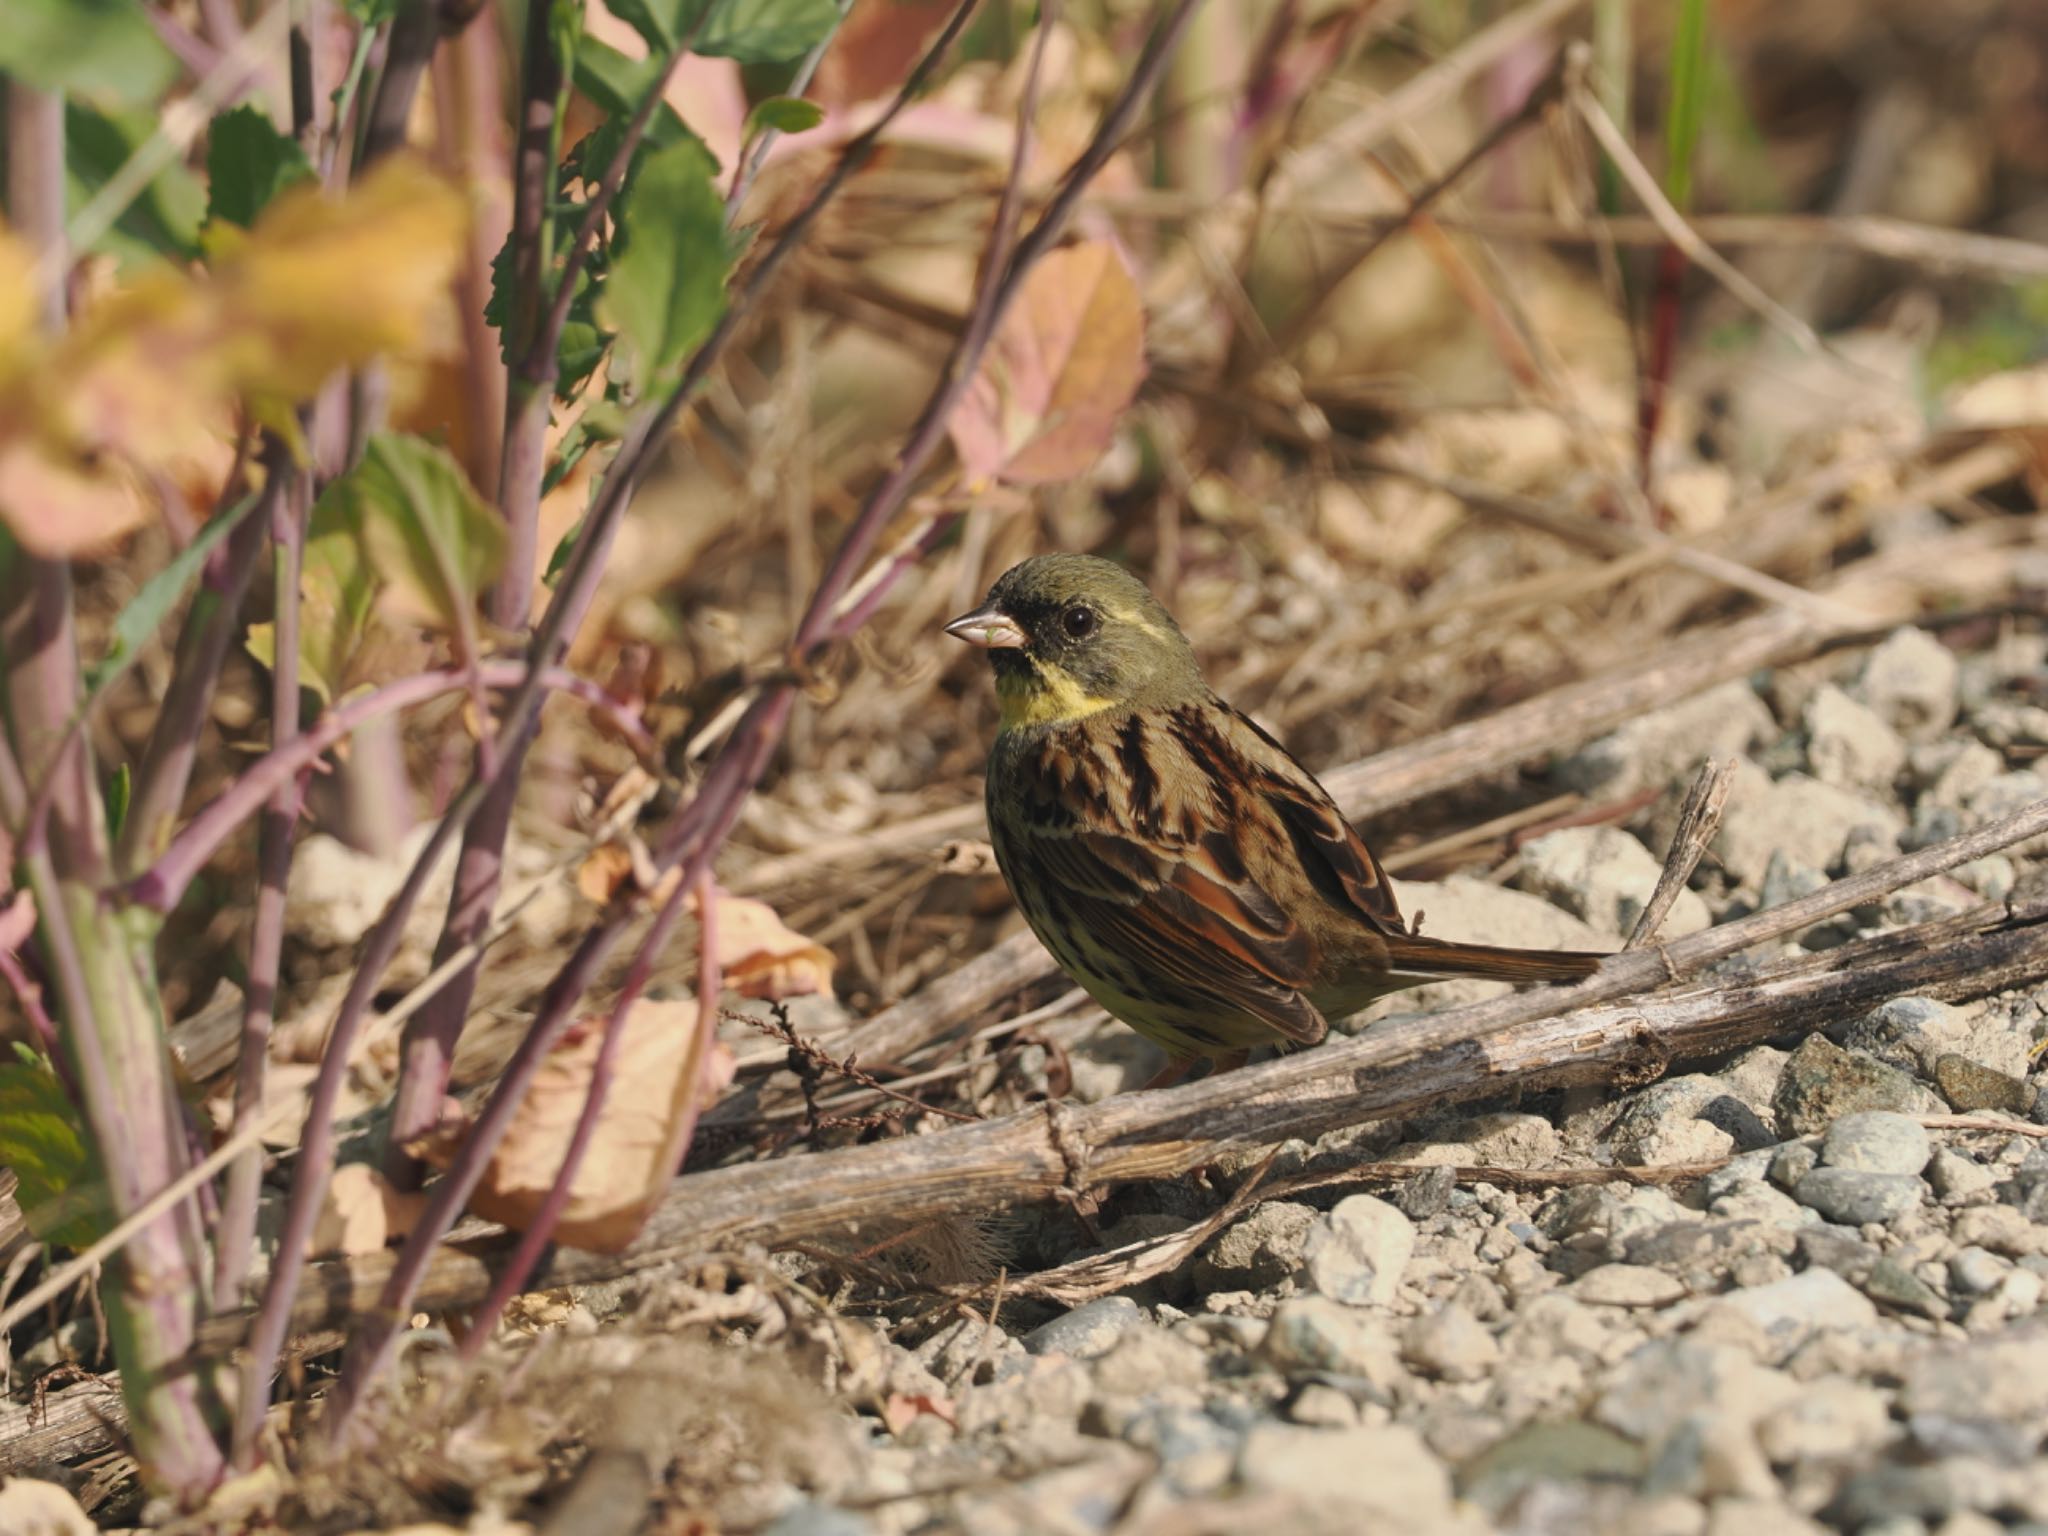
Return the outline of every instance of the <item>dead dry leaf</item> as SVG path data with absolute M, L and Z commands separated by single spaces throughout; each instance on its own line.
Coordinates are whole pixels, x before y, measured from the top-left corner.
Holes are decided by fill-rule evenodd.
M 699 1110 L 731 1082 L 735 1066 L 729 1048 L 714 1040 L 703 1053 L 701 1093 L 684 1081 L 699 1016 L 694 1000 L 649 1000 L 636 1004 L 625 1017 L 611 1085 L 592 1138 L 572 1182 L 569 1199 L 555 1236 L 563 1244 L 603 1252 L 617 1252 L 633 1239 L 670 1180 L 676 1146 Z M 607 1021 L 593 1017 L 572 1026 L 542 1065 L 470 1203 L 478 1214 L 521 1229 L 533 1219 L 555 1181 L 582 1113 Z
M 1145 375 L 1144 309 L 1124 254 L 1112 241 L 1092 241 L 1053 252 L 1033 268 L 992 341 L 985 360 L 948 426 L 970 488 L 996 480 L 1027 484 L 1068 480 L 1090 469 L 1106 448 Z
M 308 1245 L 307 1257 L 354 1256 L 381 1251 L 388 1243 L 409 1233 L 424 1204 L 425 1195 L 397 1191 L 379 1170 L 365 1163 L 350 1163 L 338 1167 L 330 1181 Z
M 715 902 L 718 959 L 725 985 L 742 996 L 772 1000 L 814 994 L 832 995 L 832 952 L 788 928 L 767 903 L 718 891 Z
M 0 1530 L 19 1536 L 94 1536 L 97 1528 L 68 1490 L 57 1484 L 25 1478 L 11 1478 L 0 1487 Z

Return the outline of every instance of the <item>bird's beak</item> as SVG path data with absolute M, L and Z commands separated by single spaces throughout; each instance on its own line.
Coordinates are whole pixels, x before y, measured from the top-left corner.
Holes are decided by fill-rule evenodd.
M 1012 618 L 993 608 L 983 608 L 955 619 L 944 626 L 944 632 L 953 637 L 990 650 L 1020 648 L 1027 645 L 1029 637 Z

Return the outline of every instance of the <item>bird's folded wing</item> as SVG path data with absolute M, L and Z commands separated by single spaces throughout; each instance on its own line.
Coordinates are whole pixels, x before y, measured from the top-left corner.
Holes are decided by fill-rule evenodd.
M 1314 951 L 1308 936 L 1246 875 L 1222 833 L 1188 849 L 1173 851 L 1104 829 L 1028 834 L 1019 853 L 1040 864 L 1041 890 L 1053 892 L 1071 920 L 1098 943 L 1123 954 L 1175 988 L 1248 1012 L 1291 1039 L 1313 1044 L 1325 1035 L 1327 1023 L 1303 994 L 1313 975 Z
M 1316 884 L 1319 869 L 1333 879 L 1342 898 L 1367 924 L 1387 936 L 1404 934 L 1406 926 L 1389 880 L 1373 853 L 1314 777 L 1253 721 L 1233 710 L 1230 714 L 1240 727 L 1238 747 L 1258 773 L 1260 792 L 1294 844 L 1306 872 Z

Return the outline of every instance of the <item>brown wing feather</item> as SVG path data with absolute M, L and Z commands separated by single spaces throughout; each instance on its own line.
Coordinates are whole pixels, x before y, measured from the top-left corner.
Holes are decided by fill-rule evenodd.
M 1344 901 L 1371 927 L 1387 937 L 1403 934 L 1406 926 L 1390 882 L 1369 847 L 1336 806 L 1324 788 L 1290 753 L 1252 720 L 1218 700 L 1217 711 L 1227 717 L 1238 739 L 1234 744 L 1260 773 L 1260 788 L 1301 855 L 1306 873 L 1314 880 L 1318 865 L 1333 878 Z
M 1181 1006 L 1243 1010 L 1287 1038 L 1309 1043 L 1322 1039 L 1328 1024 L 1304 994 L 1314 978 L 1319 957 L 1310 934 L 1253 878 L 1238 850 L 1228 816 L 1218 816 L 1218 789 L 1168 722 L 1135 714 L 1094 716 L 1043 736 L 1011 756 L 1000 745 L 990 778 L 991 828 L 1014 887 L 1021 879 L 1086 935 L 1139 964 L 1157 990 L 1173 994 Z

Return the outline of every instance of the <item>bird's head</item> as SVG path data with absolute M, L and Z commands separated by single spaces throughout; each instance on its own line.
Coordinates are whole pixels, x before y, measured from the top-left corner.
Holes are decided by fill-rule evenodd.
M 995 672 L 1004 728 L 1062 723 L 1110 708 L 1174 705 L 1206 691 L 1191 648 L 1173 619 L 1140 580 L 1118 565 L 1089 555 L 1057 554 L 1031 558 L 1013 567 L 995 583 L 982 607 L 945 625 L 947 634 L 988 649 Z

